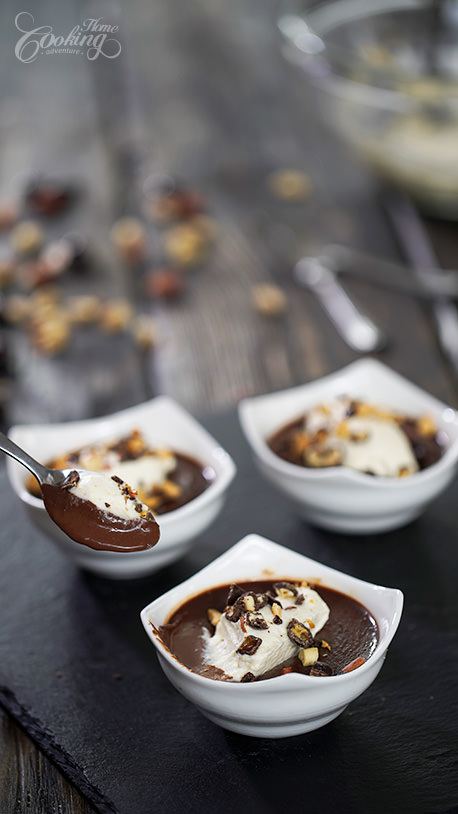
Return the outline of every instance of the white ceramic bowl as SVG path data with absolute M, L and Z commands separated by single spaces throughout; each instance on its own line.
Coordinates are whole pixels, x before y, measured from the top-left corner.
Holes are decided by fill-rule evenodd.
M 145 551 L 126 553 L 95 550 L 72 541 L 50 518 L 44 507 L 42 500 L 31 495 L 24 486 L 29 472 L 11 458 L 7 458 L 7 468 L 11 484 L 24 505 L 32 522 L 56 543 L 61 550 L 80 567 L 106 577 L 121 579 L 143 576 L 156 571 L 183 556 L 192 545 L 194 539 L 215 519 L 222 507 L 227 489 L 235 474 L 235 465 L 232 459 L 213 437 L 184 409 L 168 397 L 160 397 L 108 416 L 88 420 L 46 425 L 17 425 L 12 427 L 8 434 L 21 447 L 41 462 L 93 442 L 119 438 L 134 429 L 140 430 L 146 441 L 152 446 L 168 447 L 193 456 L 215 471 L 215 479 L 203 493 L 185 505 L 158 517 L 161 531 L 160 539 L 156 546 Z
M 301 515 L 315 525 L 341 532 L 362 533 L 382 532 L 402 526 L 422 513 L 427 506 L 454 478 L 458 464 L 458 413 L 378 361 L 369 358 L 355 362 L 335 373 L 301 386 L 270 394 L 246 399 L 239 404 L 239 417 L 245 435 L 252 449 L 257 466 L 265 477 L 292 500 Z M 408 415 L 417 416 L 425 413 L 434 416 L 446 446 L 446 451 L 438 462 L 424 470 L 404 478 L 385 478 L 370 476 L 342 466 L 325 469 L 313 469 L 298 466 L 285 461 L 271 451 L 265 440 L 275 431 L 321 402 L 343 394 L 378 405 L 390 407 Z
M 403 603 L 403 595 L 399 590 L 373 585 L 332 569 L 255 534 L 244 538 L 206 567 L 144 608 L 141 617 L 144 628 L 156 648 L 161 666 L 172 684 L 210 720 L 229 730 L 252 736 L 277 738 L 300 734 L 319 728 L 335 718 L 374 681 L 381 668 L 389 645 L 399 624 Z M 223 682 L 200 676 L 184 666 L 171 654 L 158 635 L 157 628 L 166 621 L 174 610 L 190 597 L 209 588 L 232 582 L 270 577 L 302 579 L 319 582 L 348 595 L 365 605 L 377 621 L 380 638 L 374 653 L 362 666 L 347 674 L 323 678 L 291 673 L 262 681 L 249 683 Z

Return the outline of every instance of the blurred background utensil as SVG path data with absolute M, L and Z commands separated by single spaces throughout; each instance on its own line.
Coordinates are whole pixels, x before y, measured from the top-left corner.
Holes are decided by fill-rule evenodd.
M 438 261 L 424 226 L 415 206 L 408 196 L 397 190 L 388 190 L 382 197 L 382 205 L 387 216 L 400 248 L 412 268 L 412 270 L 421 283 L 424 279 L 424 270 L 428 269 L 429 280 L 433 275 L 440 279 L 441 273 L 438 269 Z M 455 376 L 458 376 L 458 313 L 456 305 L 445 295 L 436 299 L 431 305 L 438 340 L 442 351 L 452 368 Z
M 452 299 L 458 298 L 458 270 L 444 270 L 431 267 L 417 268 L 414 275 L 406 265 L 379 257 L 347 246 L 336 244 L 331 244 L 324 247 L 318 258 L 321 263 L 328 268 L 336 275 L 342 274 L 356 277 L 368 283 L 394 290 L 400 293 L 426 299 L 438 299 L 446 297 Z
M 365 314 L 361 310 L 340 284 L 332 270 L 323 263 L 316 257 L 304 257 L 294 267 L 293 274 L 297 283 L 315 294 L 342 338 L 352 349 L 359 353 L 368 353 L 383 350 L 387 343 L 387 338 L 384 332 Z

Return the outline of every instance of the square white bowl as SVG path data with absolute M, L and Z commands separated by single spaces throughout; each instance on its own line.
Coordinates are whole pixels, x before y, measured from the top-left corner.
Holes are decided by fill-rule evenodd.
M 244 434 L 251 447 L 257 467 L 269 481 L 292 500 L 299 513 L 308 521 L 318 526 L 340 532 L 363 533 L 382 532 L 402 526 L 420 515 L 431 501 L 444 490 L 454 477 L 458 466 L 458 413 L 379 361 L 363 358 L 332 374 L 306 384 L 286 390 L 243 400 L 239 405 L 239 417 Z M 416 416 L 427 413 L 434 418 L 445 444 L 445 451 L 438 462 L 423 470 L 405 478 L 385 478 L 367 475 L 343 466 L 323 469 L 302 467 L 283 460 L 268 447 L 267 440 L 270 435 L 314 406 L 344 394 L 380 406 L 386 406 L 407 415 Z
M 215 519 L 223 505 L 228 487 L 236 472 L 235 464 L 229 455 L 219 444 L 188 412 L 169 397 L 162 396 L 110 415 L 93 419 L 55 424 L 17 425 L 10 428 L 8 436 L 40 462 L 45 462 L 59 455 L 98 441 L 116 440 L 136 428 L 140 431 L 148 444 L 154 447 L 167 447 L 194 457 L 214 470 L 215 478 L 203 493 L 182 507 L 159 516 L 160 539 L 156 546 L 145 551 L 125 553 L 95 550 L 71 540 L 50 518 L 41 499 L 33 496 L 26 489 L 27 470 L 11 458 L 7 458 L 7 470 L 12 487 L 24 505 L 33 523 L 55 542 L 62 551 L 80 567 L 106 577 L 121 579 L 143 576 L 158 570 L 183 556 L 192 545 L 195 538 Z
M 172 684 L 210 720 L 226 729 L 252 736 L 277 738 L 300 734 L 319 728 L 335 718 L 374 681 L 381 668 L 389 645 L 399 624 L 403 605 L 403 595 L 400 590 L 370 584 L 328 567 L 255 534 L 251 534 L 242 539 L 227 551 L 193 576 L 147 605 L 141 612 L 141 621 L 156 650 L 162 668 Z M 362 666 L 346 674 L 326 677 L 315 677 L 294 673 L 249 683 L 219 681 L 199 675 L 181 664 L 162 641 L 158 630 L 176 609 L 188 599 L 210 588 L 234 582 L 273 578 L 305 579 L 339 591 L 362 603 L 372 614 L 379 626 L 379 641 L 374 652 Z

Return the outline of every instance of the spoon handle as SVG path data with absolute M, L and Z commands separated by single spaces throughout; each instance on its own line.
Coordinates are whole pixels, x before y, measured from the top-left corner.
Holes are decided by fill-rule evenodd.
M 387 345 L 387 339 L 384 333 L 370 318 L 359 309 L 336 279 L 336 275 L 317 258 L 313 257 L 305 257 L 296 264 L 294 271 L 296 282 L 314 292 L 339 333 L 349 347 L 359 353 L 368 353 L 382 350 Z
M 28 469 L 36 478 L 40 485 L 44 482 L 49 481 L 50 470 L 46 467 L 42 465 L 22 449 L 9 438 L 7 436 L 0 432 L 0 450 L 13 458 Z

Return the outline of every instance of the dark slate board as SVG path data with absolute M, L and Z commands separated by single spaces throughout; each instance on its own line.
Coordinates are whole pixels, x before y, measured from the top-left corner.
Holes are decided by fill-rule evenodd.
M 208 419 L 205 424 L 234 456 L 239 470 L 224 511 L 186 559 L 151 578 L 123 583 L 110 582 L 75 570 L 48 541 L 30 526 L 13 496 L 4 472 L 0 476 L 1 571 L 0 576 L 0 701 L 100 812 L 139 814 L 215 811 L 275 812 L 282 811 L 408 812 L 426 814 L 457 810 L 458 798 L 458 591 L 458 538 L 456 526 L 456 483 L 420 519 L 401 531 L 355 539 L 311 529 L 292 514 L 285 500 L 275 495 L 256 473 L 233 412 Z M 255 531 L 316 559 L 361 578 L 400 588 L 405 592 L 405 613 L 381 673 L 370 689 L 329 726 L 306 735 L 275 741 L 249 738 L 224 731 L 203 718 L 165 679 L 139 620 L 139 612 L 146 603 L 214 558 L 247 533 Z

